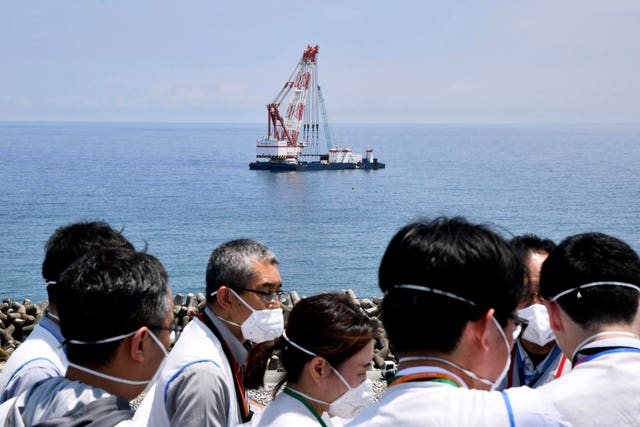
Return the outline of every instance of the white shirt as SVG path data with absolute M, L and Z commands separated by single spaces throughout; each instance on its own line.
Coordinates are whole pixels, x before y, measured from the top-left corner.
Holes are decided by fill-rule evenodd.
M 175 345 L 161 367 L 157 382 L 151 386 L 136 412 L 134 420 L 137 424 L 157 427 L 173 425 L 188 426 L 234 426 L 242 423 L 240 409 L 235 393 L 233 372 L 220 342 L 210 329 L 199 318 L 194 318 L 184 329 Z M 231 350 L 240 365 L 245 359 L 247 351 L 207 307 L 204 314 L 212 320 L 225 340 L 229 339 Z M 227 332 L 232 339 L 227 337 Z
M 323 422 L 326 427 L 337 427 L 342 424 L 338 421 L 331 419 L 326 412 L 321 415 L 321 421 L 317 418 L 319 415 L 306 406 L 301 400 L 284 392 L 282 392 L 263 409 L 263 411 L 252 420 L 251 425 L 259 427 L 274 426 L 288 427 L 292 426 L 299 427 L 319 427 Z
M 0 375 L 0 403 L 17 396 L 39 381 L 53 377 L 65 375 L 68 364 L 67 358 L 61 346 L 63 339 L 58 324 L 47 318 L 43 317 L 40 323 L 36 325 L 28 337 L 10 356 Z
M 534 390 L 524 387 L 503 392 L 475 390 L 468 389 L 465 384 L 457 381 L 462 387 L 457 387 L 449 383 L 422 380 L 390 385 L 379 401 L 345 426 L 375 426 L 418 427 L 439 426 L 490 427 L 529 426 L 533 427 L 554 426 L 568 426 L 552 405 L 541 400 Z M 450 378 L 459 379 L 454 374 L 443 369 L 425 366 L 420 368 L 425 372 L 435 371 L 447 373 Z M 397 375 L 401 376 L 405 373 L 401 370 Z M 516 396 L 515 403 L 510 397 Z M 416 372 L 416 366 L 410 370 Z
M 601 347 L 627 346 L 632 348 L 606 351 L 577 362 L 570 373 L 552 382 L 537 389 L 541 394 L 542 398 L 550 402 L 571 422 L 577 426 L 612 426 L 619 427 L 640 425 L 640 340 L 632 338 L 613 338 L 594 342 L 584 347 L 586 349 Z

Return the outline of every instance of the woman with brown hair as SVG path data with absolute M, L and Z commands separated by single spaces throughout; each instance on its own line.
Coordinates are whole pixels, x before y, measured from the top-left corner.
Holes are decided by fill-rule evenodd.
M 374 340 L 378 332 L 377 324 L 367 317 L 356 304 L 343 294 L 327 293 L 303 299 L 296 304 L 290 314 L 286 331 L 277 339 L 256 345 L 251 350 L 245 364 L 245 388 L 257 388 L 262 387 L 267 361 L 273 353 L 279 354 L 285 373 L 274 391 L 274 398 L 251 424 L 259 426 L 335 426 L 330 416 L 352 418 L 372 403 L 373 396 L 366 372 L 373 356 Z M 283 387 L 282 393 L 276 394 Z

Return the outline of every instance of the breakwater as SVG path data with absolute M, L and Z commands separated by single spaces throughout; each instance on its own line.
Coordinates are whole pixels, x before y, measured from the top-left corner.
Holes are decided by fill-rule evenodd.
M 19 303 L 6 297 L 0 305 L 0 360 L 6 360 L 11 354 L 27 337 L 41 318 L 48 305 L 48 300 L 35 305 L 29 298 Z M 341 291 L 349 296 L 360 308 L 364 313 L 378 324 L 382 332 L 375 342 L 373 362 L 374 367 L 378 369 L 382 368 L 386 360 L 395 361 L 380 319 L 382 297 L 366 298 L 358 298 L 352 289 Z M 177 293 L 174 298 L 174 320 L 180 331 L 190 322 L 192 318 L 202 313 L 206 306 L 206 296 L 202 293 L 195 294 L 191 293 L 185 294 Z M 286 325 L 290 311 L 301 298 L 297 292 L 293 291 L 282 305 Z M 281 366 L 277 356 L 273 356 L 269 362 L 268 370 L 276 370 Z
M 396 361 L 395 357 L 391 351 L 388 339 L 382 325 L 380 318 L 382 311 L 381 312 L 382 297 L 366 298 L 358 298 L 353 290 L 349 289 L 340 291 L 354 301 L 366 315 L 377 323 L 381 331 L 380 337 L 376 338 L 374 349 L 373 366 L 378 369 L 382 368 L 386 360 Z M 185 295 L 179 293 L 174 296 L 174 314 L 176 323 L 180 328 L 184 328 L 193 317 L 203 312 L 206 305 L 206 299 L 205 295 L 201 293 L 195 294 L 190 293 Z M 296 291 L 292 291 L 282 305 L 285 323 L 286 324 L 290 312 L 294 305 L 302 298 Z M 268 370 L 276 370 L 281 366 L 278 357 L 274 355 L 270 360 L 268 366 Z
M 6 360 L 20 343 L 25 340 L 42 317 L 44 311 L 48 305 L 48 300 L 38 304 L 34 304 L 30 299 L 26 299 L 21 303 L 5 297 L 0 305 L 0 361 Z

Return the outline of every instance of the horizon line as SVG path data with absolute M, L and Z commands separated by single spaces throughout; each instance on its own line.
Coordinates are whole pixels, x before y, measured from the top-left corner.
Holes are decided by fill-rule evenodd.
M 332 124 L 339 125 L 640 125 L 640 121 L 636 122 L 627 122 L 623 121 L 619 122 L 595 122 L 557 121 L 529 121 L 479 122 L 461 122 L 452 121 L 432 122 L 426 121 L 424 122 L 332 122 Z M 16 123 L 23 124 L 57 123 L 64 124 L 154 124 L 177 125 L 264 125 L 264 122 L 238 121 L 213 121 L 209 122 L 203 121 L 177 121 L 129 120 L 125 121 L 119 120 L 14 120 L 8 120 L 0 119 L 0 124 Z

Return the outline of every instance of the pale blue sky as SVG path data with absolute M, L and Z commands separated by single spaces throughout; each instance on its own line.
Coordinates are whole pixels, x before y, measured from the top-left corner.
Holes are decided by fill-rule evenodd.
M 131 121 L 194 122 L 265 122 L 267 103 L 271 101 L 295 66 L 307 44 L 320 44 L 319 75 L 331 119 L 336 122 L 359 123 L 437 122 L 488 123 L 517 122 L 640 122 L 640 0 L 553 0 L 345 1 L 323 0 L 310 1 L 124 0 L 0 0 L 0 120 Z

